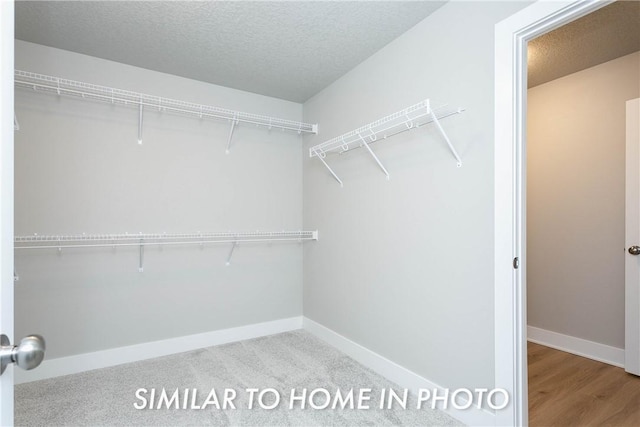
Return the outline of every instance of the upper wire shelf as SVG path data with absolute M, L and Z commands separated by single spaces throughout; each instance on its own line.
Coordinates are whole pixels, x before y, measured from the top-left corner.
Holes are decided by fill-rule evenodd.
M 139 143 L 141 143 L 142 111 L 146 107 L 160 111 L 164 111 L 187 115 L 200 118 L 210 118 L 226 120 L 231 122 L 232 127 L 229 137 L 230 141 L 235 126 L 239 123 L 245 123 L 268 128 L 272 128 L 303 133 L 309 133 L 318 134 L 318 125 L 249 113 L 236 111 L 219 107 L 205 105 L 134 92 L 45 75 L 19 70 L 15 70 L 14 78 L 16 87 L 54 94 L 63 95 L 120 105 L 139 107 L 140 114 Z M 227 152 L 230 147 L 227 143 Z
M 332 152 L 343 153 L 358 148 L 364 147 L 372 156 L 389 180 L 389 173 L 369 146 L 372 143 L 395 135 L 403 132 L 418 128 L 429 123 L 434 123 L 447 144 L 455 159 L 459 168 L 463 165 L 460 157 L 440 124 L 439 120 L 463 112 L 463 108 L 450 108 L 445 106 L 436 108 L 431 107 L 429 98 L 409 107 L 322 143 L 311 147 L 309 151 L 309 157 L 318 157 L 338 182 L 343 185 L 341 180 L 325 161 L 326 154 Z
M 133 234 L 125 233 L 115 234 L 46 235 L 14 236 L 14 249 L 56 249 L 60 251 L 65 248 L 109 247 L 132 246 L 139 246 L 139 271 L 143 273 L 144 247 L 154 245 L 185 245 L 194 244 L 203 245 L 207 243 L 232 243 L 227 259 L 226 265 L 230 264 L 233 253 L 238 244 L 242 243 L 273 242 L 302 241 L 318 240 L 318 230 L 312 231 L 229 232 L 185 233 L 170 234 L 166 233 L 143 234 L 145 233 Z

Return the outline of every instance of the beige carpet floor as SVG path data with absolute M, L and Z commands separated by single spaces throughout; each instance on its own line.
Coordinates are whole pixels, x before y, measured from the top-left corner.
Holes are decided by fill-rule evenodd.
M 416 409 L 415 399 L 411 396 L 406 410 L 396 405 L 390 409 L 378 409 L 381 390 L 393 388 L 401 395 L 402 389 L 307 332 L 300 330 L 133 363 L 19 385 L 15 388 L 15 424 L 27 426 L 60 426 L 83 425 L 100 426 L 123 425 L 170 426 L 198 425 L 237 426 L 439 426 L 461 425 L 457 421 L 440 411 L 428 408 Z M 319 409 L 308 406 L 302 410 L 298 402 L 293 409 L 289 408 L 291 389 L 300 394 L 305 387 L 308 393 L 319 388 L 327 390 L 333 400 L 338 389 L 343 396 L 353 389 L 371 388 L 370 409 Z M 221 406 L 225 388 L 236 391 L 235 408 L 218 409 L 211 403 L 204 409 L 183 409 L 185 389 L 189 389 L 185 407 L 190 408 L 193 390 L 197 390 L 195 406 L 201 406 L 214 388 Z M 274 409 L 248 408 L 249 401 L 248 388 L 276 389 L 282 398 Z M 179 388 L 178 410 L 172 403 L 170 410 L 164 404 L 157 410 L 158 399 L 163 387 L 170 396 Z M 264 392 L 264 406 L 275 403 L 275 393 Z M 314 399 L 316 406 L 322 406 L 327 396 L 319 392 Z M 151 389 L 155 389 L 154 408 L 150 409 Z M 148 390 L 139 394 L 143 399 L 136 397 L 136 391 L 142 388 Z M 145 408 L 136 410 L 134 403 Z

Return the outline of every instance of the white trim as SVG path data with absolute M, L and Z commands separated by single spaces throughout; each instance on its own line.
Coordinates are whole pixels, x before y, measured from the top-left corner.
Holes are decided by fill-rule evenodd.
M 417 394 L 417 389 L 438 389 L 441 396 L 444 388 L 382 356 L 322 325 L 306 317 L 303 317 L 303 328 L 307 331 L 341 351 L 355 360 L 403 388 L 409 389 L 413 394 Z M 467 425 L 495 425 L 495 415 L 491 412 L 477 408 L 474 404 L 467 410 L 454 409 L 450 404 L 447 409 L 443 411 Z
M 14 345 L 16 340 L 14 333 L 14 287 L 13 283 L 14 265 L 14 254 L 11 248 L 14 230 L 14 128 L 13 124 L 14 110 L 14 90 L 11 76 L 14 64 L 14 2 L 0 0 L 0 196 L 0 333 L 6 334 Z M 13 381 L 14 367 L 10 366 L 0 378 L 0 426 L 13 425 L 14 396 L 13 391 Z
M 527 326 L 528 341 L 573 354 L 622 368 L 624 367 L 625 353 L 624 349 L 611 346 L 555 332 L 531 326 Z
M 495 62 L 494 69 L 495 105 L 494 128 L 495 133 L 494 152 L 494 255 L 495 387 L 508 390 L 512 397 L 511 404 L 496 415 L 496 425 L 526 425 L 528 420 L 526 353 L 526 257 L 525 181 L 526 79 L 526 49 L 528 41 L 602 7 L 611 2 L 610 0 L 581 0 L 577 1 L 539 1 L 495 25 Z M 514 270 L 512 263 L 515 256 L 520 259 L 520 268 Z
M 23 383 L 66 375 L 138 361 L 184 352 L 207 347 L 301 329 L 302 325 L 302 317 L 300 316 L 209 332 L 116 348 L 100 351 L 53 359 L 44 361 L 37 369 L 30 371 L 15 370 L 15 384 Z

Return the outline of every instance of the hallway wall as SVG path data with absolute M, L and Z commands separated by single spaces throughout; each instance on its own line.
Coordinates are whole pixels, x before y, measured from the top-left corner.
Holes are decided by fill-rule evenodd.
M 527 292 L 528 325 L 624 349 L 625 199 L 625 101 L 640 97 L 640 51 L 532 88 L 528 90 L 527 179 Z

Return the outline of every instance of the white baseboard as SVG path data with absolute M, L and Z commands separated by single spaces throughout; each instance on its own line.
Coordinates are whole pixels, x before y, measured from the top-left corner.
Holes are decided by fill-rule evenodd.
M 624 349 L 614 347 L 551 331 L 531 326 L 527 326 L 527 337 L 528 341 L 570 353 L 615 366 L 624 368 L 625 353 Z
M 48 360 L 46 358 L 39 367 L 31 371 L 14 370 L 16 384 L 29 382 L 66 375 L 148 359 L 184 352 L 207 347 L 301 329 L 302 325 L 302 317 L 300 316 L 221 330 L 122 347 Z
M 419 389 L 439 390 L 441 396 L 443 388 L 413 372 L 356 343 L 328 328 L 310 319 L 303 317 L 303 328 L 312 334 L 331 345 L 382 376 L 404 388 L 408 389 L 415 395 Z M 456 409 L 449 405 L 445 412 L 467 425 L 476 426 L 495 425 L 495 417 L 494 413 L 478 408 L 474 405 L 465 410 Z

